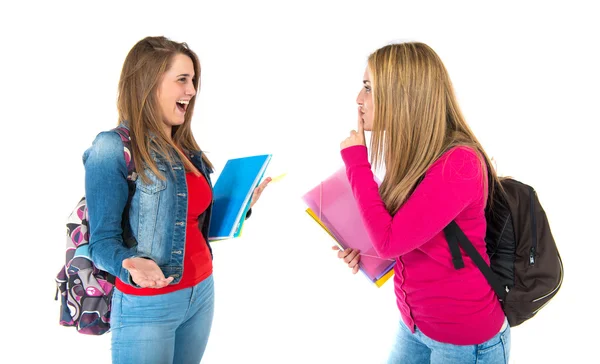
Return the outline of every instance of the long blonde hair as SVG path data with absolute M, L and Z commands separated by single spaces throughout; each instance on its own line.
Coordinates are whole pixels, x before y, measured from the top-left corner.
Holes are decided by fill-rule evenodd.
M 384 46 L 368 57 L 368 69 L 370 73 L 373 93 L 374 115 L 371 142 L 371 158 L 375 166 L 380 167 L 385 162 L 386 173 L 380 188 L 380 194 L 389 212 L 394 215 L 407 199 L 430 166 L 446 151 L 455 146 L 466 146 L 478 151 L 483 157 L 481 166 L 484 170 L 490 163 L 486 153 L 467 124 L 458 105 L 449 76 L 440 58 L 430 47 L 422 43 L 411 42 Z M 498 179 L 493 168 L 489 168 L 490 192 Z M 491 201 L 491 192 L 487 201 Z
M 165 176 L 160 173 L 154 160 L 151 155 L 151 150 L 171 163 L 175 154 L 180 158 L 186 169 L 198 174 L 199 172 L 180 149 L 191 151 L 199 151 L 200 149 L 191 131 L 191 123 L 196 97 L 191 99 L 185 113 L 184 124 L 172 127 L 172 136 L 166 135 L 164 131 L 163 115 L 158 101 L 157 92 L 163 76 L 170 68 L 174 57 L 179 54 L 187 55 L 192 60 L 195 74 L 193 82 L 195 90 L 199 90 L 200 68 L 199 59 L 195 53 L 184 43 L 175 42 L 162 36 L 145 38 L 136 43 L 129 52 L 123 65 L 119 83 L 117 104 L 119 116 L 119 122 L 128 122 L 132 144 L 132 152 L 137 171 L 144 182 L 150 182 L 141 166 L 149 168 L 155 175 L 164 180 Z M 212 165 L 203 152 L 202 157 L 205 163 L 212 169 Z

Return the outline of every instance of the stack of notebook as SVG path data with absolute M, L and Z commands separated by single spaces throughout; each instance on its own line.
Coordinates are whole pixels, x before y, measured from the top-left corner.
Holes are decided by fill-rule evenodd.
M 306 211 L 322 228 L 326 230 L 329 234 L 342 249 L 352 248 L 360 251 L 361 256 L 359 264 L 360 271 L 379 288 L 393 275 L 393 268 L 396 261 L 381 258 L 377 255 L 362 221 L 352 190 L 347 178 L 345 168 L 341 168 L 309 191 L 302 198 L 308 207 Z

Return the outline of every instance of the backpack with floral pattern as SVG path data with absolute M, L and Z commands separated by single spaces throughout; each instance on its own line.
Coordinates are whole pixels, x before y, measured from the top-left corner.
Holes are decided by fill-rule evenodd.
M 91 259 L 89 252 L 89 236 L 88 213 L 85 196 L 83 197 L 73 210 L 67 220 L 66 262 L 55 278 L 57 286 L 56 301 L 60 291 L 61 305 L 59 323 L 63 326 L 74 326 L 80 334 L 101 335 L 110 330 L 110 319 L 111 301 L 114 285 L 114 276 L 96 267 Z M 135 185 L 136 174 L 133 159 L 131 153 L 131 143 L 129 135 L 129 130 L 125 127 L 121 126 L 114 129 L 120 136 L 124 146 L 124 155 L 128 170 L 129 198 L 125 209 L 123 218 L 124 236 L 128 235 L 128 212 Z

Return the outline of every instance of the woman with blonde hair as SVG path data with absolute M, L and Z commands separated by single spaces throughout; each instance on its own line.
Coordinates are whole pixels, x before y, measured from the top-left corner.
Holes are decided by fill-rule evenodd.
M 90 230 L 89 251 L 95 265 L 116 277 L 110 320 L 113 363 L 199 363 L 205 350 L 212 325 L 214 302 L 212 252 L 208 240 L 213 195 L 210 175 L 213 166 L 197 144 L 192 132 L 191 121 L 200 81 L 200 65 L 197 55 L 184 43 L 178 43 L 163 37 L 147 37 L 135 44 L 124 61 L 118 91 L 119 128 L 99 133 L 91 147 L 84 153 L 85 185 Z M 250 204 L 255 203 L 270 179 L 268 177 L 255 191 Z
M 388 363 L 507 363 L 510 349 L 510 329 L 500 303 L 492 288 L 472 260 L 465 257 L 463 269 L 455 270 L 443 229 L 453 220 L 457 223 L 489 265 L 485 241 L 486 227 L 485 208 L 491 197 L 489 192 L 498 179 L 493 169 L 488 169 L 489 159 L 464 119 L 457 102 L 449 76 L 440 58 L 430 47 L 421 43 L 411 42 L 388 45 L 377 50 L 369 56 L 363 82 L 364 86 L 358 96 L 358 129 L 341 143 L 341 153 L 350 183 L 364 223 L 377 253 L 382 257 L 396 260 L 394 280 L 395 294 L 401 318 L 398 334 Z M 385 164 L 385 176 L 380 186 L 374 180 L 364 136 L 364 130 L 372 132 L 370 153 L 373 164 L 378 167 Z M 356 273 L 361 252 L 349 249 L 338 254 Z

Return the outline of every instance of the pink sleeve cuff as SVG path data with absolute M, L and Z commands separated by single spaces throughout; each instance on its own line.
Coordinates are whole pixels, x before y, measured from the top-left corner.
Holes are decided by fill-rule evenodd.
M 365 163 L 369 164 L 368 157 L 368 151 L 366 146 L 362 145 L 357 145 L 353 146 L 347 147 L 341 150 L 342 159 L 347 167 L 365 164 Z

